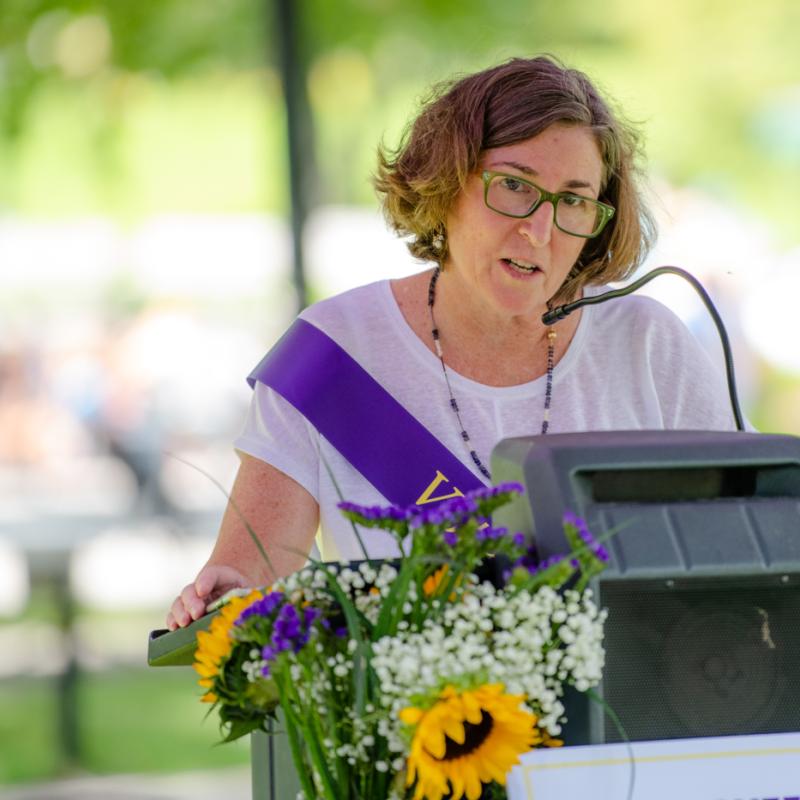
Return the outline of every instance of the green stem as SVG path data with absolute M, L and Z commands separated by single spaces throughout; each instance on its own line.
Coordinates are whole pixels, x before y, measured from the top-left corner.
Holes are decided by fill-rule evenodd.
M 367 791 L 362 795 L 365 797 L 386 797 L 388 780 L 392 774 L 390 770 L 382 773 L 372 768 L 367 775 L 368 780 Z M 378 737 L 376 729 L 375 734 L 376 741 L 381 744 L 376 748 L 374 762 L 381 760 L 389 764 L 391 763 L 386 742 Z
M 628 800 L 632 800 L 636 781 L 636 765 L 635 758 L 630 740 L 619 717 L 614 710 L 602 696 L 590 688 L 586 692 L 587 696 L 594 702 L 598 703 L 611 720 L 619 735 L 624 741 L 630 762 L 630 768 L 628 794 Z
M 336 753 L 341 740 L 338 734 L 337 726 L 332 714 L 328 712 L 325 716 L 325 732 L 320 731 L 320 736 L 324 735 L 333 742 L 333 761 L 338 781 L 340 786 L 347 786 L 349 782 L 346 767 Z M 328 695 L 325 706 L 329 710 L 341 707 L 332 690 Z M 315 679 L 307 664 L 303 666 L 306 674 L 306 679 L 311 684 Z M 333 687 L 335 677 L 330 669 L 325 667 L 327 675 Z M 318 723 L 317 727 L 320 727 L 321 723 L 316 714 L 312 714 L 314 720 Z
M 314 800 L 316 792 L 310 770 L 307 765 L 304 756 L 301 743 L 298 737 L 298 731 L 294 721 L 292 712 L 288 710 L 289 703 L 287 702 L 283 707 L 285 718 L 285 725 L 292 755 L 293 762 L 305 796 L 310 800 Z
M 338 794 L 323 753 L 320 748 L 317 732 L 311 730 L 301 722 L 300 715 L 295 713 L 295 704 L 298 709 L 302 709 L 302 704 L 296 692 L 287 665 L 285 669 L 275 670 L 275 672 L 288 673 L 279 677 L 274 675 L 281 697 L 281 706 L 286 716 L 287 730 L 294 729 L 290 736 L 296 737 L 298 731 L 302 731 L 304 742 L 308 752 L 312 767 L 316 767 L 322 786 L 324 797 L 328 800 L 341 800 Z M 298 769 L 303 763 L 303 759 L 299 741 L 297 742 L 298 754 L 295 758 L 295 748 L 292 744 L 293 756 Z M 310 798 L 316 798 L 317 794 L 312 785 Z M 312 719 L 316 716 L 311 709 L 304 709 L 309 712 Z

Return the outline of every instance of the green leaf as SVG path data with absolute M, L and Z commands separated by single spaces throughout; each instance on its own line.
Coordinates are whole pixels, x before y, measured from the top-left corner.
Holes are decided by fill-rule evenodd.
M 377 641 L 383 636 L 393 632 L 398 618 L 401 614 L 411 580 L 418 574 L 418 568 L 421 560 L 419 556 L 411 556 L 402 561 L 399 573 L 391 588 L 389 593 L 383 600 L 379 616 L 374 628 L 372 637 L 373 641 Z
M 257 719 L 250 719 L 232 720 L 226 723 L 227 733 L 220 743 L 225 743 L 234 741 L 257 730 L 264 730 L 264 723 L 266 718 L 262 715 Z
M 350 639 L 356 642 L 356 648 L 354 654 L 354 669 L 352 674 L 353 690 L 357 713 L 363 714 L 366 701 L 366 682 L 367 674 L 360 666 L 360 656 L 369 660 L 370 647 L 369 643 L 365 642 L 362 632 L 362 624 L 369 630 L 371 625 L 364 615 L 357 610 L 352 600 L 342 588 L 338 582 L 336 574 L 329 568 L 325 569 L 328 583 L 332 593 L 339 603 L 345 616 Z
M 247 685 L 244 691 L 245 698 L 252 702 L 254 706 L 267 711 L 275 709 L 279 705 L 280 699 L 277 687 L 273 680 L 265 679 L 259 679 Z

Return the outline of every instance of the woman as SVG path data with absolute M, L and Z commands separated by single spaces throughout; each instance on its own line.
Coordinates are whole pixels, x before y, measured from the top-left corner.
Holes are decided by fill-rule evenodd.
M 636 184 L 636 136 L 613 114 L 586 76 L 545 57 L 512 60 L 439 89 L 424 107 L 396 153 L 380 152 L 376 183 L 389 222 L 400 235 L 409 236 L 411 254 L 436 266 L 411 277 L 364 286 L 306 309 L 300 319 L 335 342 L 470 470 L 470 477 L 489 483 L 489 455 L 501 438 L 550 432 L 640 428 L 733 429 L 724 380 L 673 313 L 649 298 L 631 297 L 584 309 L 547 328 L 540 319 L 550 305 L 568 301 L 633 273 L 652 241 L 652 224 Z M 319 550 L 324 559 L 364 557 L 356 535 L 335 507 L 340 497 L 363 504 L 386 504 L 386 498 L 278 391 L 257 381 L 249 419 L 236 444 L 242 463 L 231 495 L 242 515 L 229 505 L 210 561 L 174 602 L 166 623 L 173 629 L 203 615 L 207 603 L 233 587 L 265 584 L 302 566 L 320 525 Z M 419 503 L 462 491 L 438 470 L 429 485 L 420 487 Z M 364 543 L 371 557 L 396 555 L 387 536 L 368 530 Z M 243 523 L 250 520 L 271 559 L 274 574 L 266 568 Z M 381 454 L 390 467 L 395 453 Z M 345 407 L 336 410 L 344 419 L 351 411 Z

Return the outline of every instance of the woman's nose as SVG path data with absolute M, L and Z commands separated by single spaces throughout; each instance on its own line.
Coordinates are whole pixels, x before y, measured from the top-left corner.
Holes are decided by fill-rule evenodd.
M 519 232 L 534 246 L 540 247 L 548 244 L 551 236 L 554 222 L 554 207 L 552 203 L 546 201 L 541 204 L 531 216 L 520 220 Z

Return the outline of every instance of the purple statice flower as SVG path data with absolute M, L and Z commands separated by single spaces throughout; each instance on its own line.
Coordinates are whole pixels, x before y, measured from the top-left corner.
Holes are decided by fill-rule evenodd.
M 413 507 L 410 522 L 411 528 L 417 528 L 426 525 L 437 525 L 447 522 L 459 522 L 478 510 L 477 501 L 468 495 L 454 497 L 431 507 Z
M 522 484 L 515 482 L 505 482 L 491 488 L 486 496 L 489 497 L 493 497 L 503 493 L 523 494 L 525 490 Z
M 525 536 L 522 532 L 518 532 L 513 535 L 513 544 L 517 547 L 523 547 L 525 543 Z
M 323 618 L 319 621 L 321 625 L 335 636 L 342 639 L 348 635 L 348 630 L 346 626 L 334 627 L 331 621 L 327 618 Z
M 611 560 L 609 554 L 605 547 L 597 540 L 589 530 L 586 522 L 568 509 L 564 514 L 563 520 L 565 525 L 570 525 L 575 528 L 581 539 L 598 559 L 604 563 L 608 563 Z
M 408 509 L 410 527 L 417 528 L 426 525 L 437 525 L 448 522 L 459 524 L 478 511 L 480 507 L 480 501 L 491 499 L 505 493 L 521 493 L 525 490 L 520 484 L 507 482 L 494 487 L 482 487 L 444 501 L 430 508 L 414 506 Z
M 529 573 L 534 574 L 538 569 L 540 562 L 537 551 L 534 546 L 530 546 L 525 551 L 514 563 L 514 567 L 524 567 Z
M 294 606 L 290 604 L 282 606 L 274 623 L 272 640 L 278 652 L 280 652 L 292 649 L 292 643 L 300 638 L 301 634 L 301 626 L 302 620 Z
M 284 595 L 282 592 L 276 591 L 268 594 L 260 600 L 256 601 L 242 611 L 234 624 L 238 626 L 244 623 L 250 617 L 255 616 L 270 617 L 278 606 L 284 601 Z
M 443 535 L 443 539 L 446 544 L 451 547 L 455 547 L 458 542 L 458 536 L 454 531 L 450 530 L 446 530 Z
M 520 483 L 506 482 L 494 487 L 482 487 L 429 507 L 422 507 L 415 505 L 404 507 L 396 505 L 384 506 L 366 506 L 348 502 L 339 502 L 338 507 L 342 512 L 359 516 L 366 522 L 380 522 L 386 520 L 397 522 L 408 522 L 413 529 L 427 525 L 437 525 L 448 522 L 460 523 L 478 510 L 480 501 L 490 499 L 505 493 L 521 493 L 525 490 Z
M 321 615 L 319 609 L 308 606 L 299 611 L 292 604 L 287 602 L 281 606 L 274 621 L 271 639 L 270 643 L 262 647 L 262 657 L 267 663 L 262 669 L 262 674 L 266 676 L 270 675 L 270 662 L 274 661 L 281 652 L 299 652 L 309 641 L 312 623 Z
M 508 529 L 505 527 L 493 527 L 490 525 L 485 525 L 487 526 L 478 529 L 475 534 L 476 541 L 493 541 L 505 537 L 508 533 Z
M 527 570 L 529 574 L 534 575 L 547 569 L 564 560 L 566 556 L 562 554 L 558 554 L 550 556 L 544 559 L 539 558 L 535 545 L 530 545 L 518 559 L 513 564 L 514 568 L 521 567 Z M 577 566 L 577 562 L 573 558 L 570 563 L 574 566 Z

